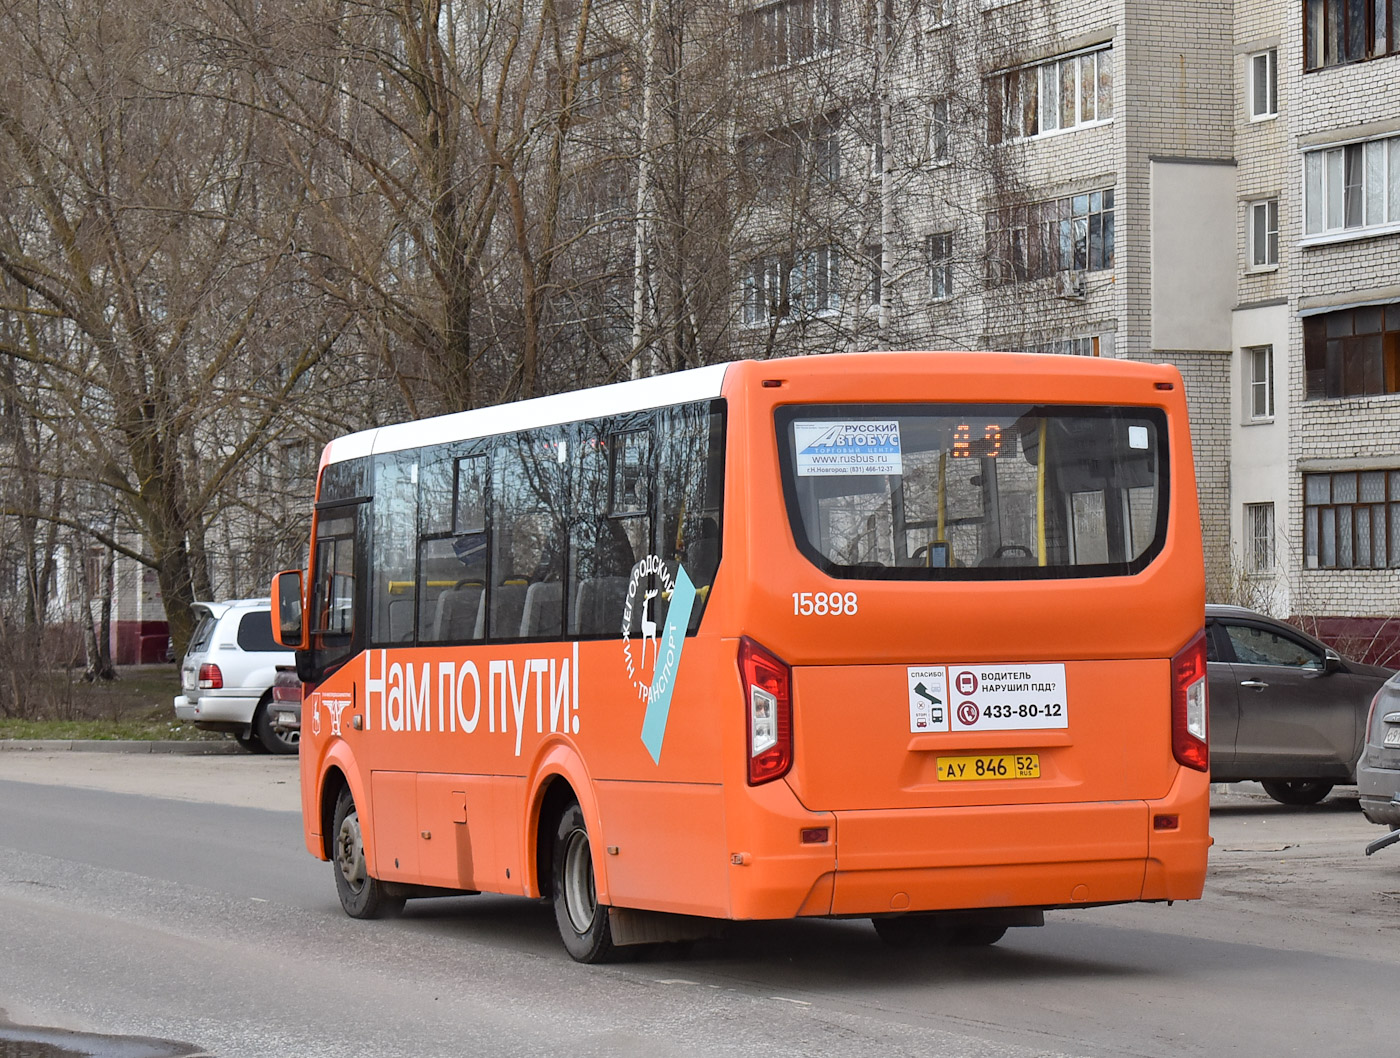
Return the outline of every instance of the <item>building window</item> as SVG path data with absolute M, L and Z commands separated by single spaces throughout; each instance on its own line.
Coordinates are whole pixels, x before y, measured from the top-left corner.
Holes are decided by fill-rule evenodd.
M 630 80 L 622 52 L 609 52 L 580 62 L 576 101 L 577 112 L 580 117 L 593 117 L 625 110 L 629 103 Z
M 1087 356 L 1112 356 L 1114 334 L 1107 333 L 1100 335 L 1087 335 L 1053 340 L 1039 344 L 1029 351 L 1049 354 Z
M 1043 278 L 1069 271 L 1095 271 L 1111 269 L 1114 263 L 1114 190 L 1106 189 L 1049 201 L 1005 208 L 986 215 L 987 249 L 987 279 L 990 285 L 1003 285 L 1025 280 Z
M 1252 271 L 1277 268 L 1279 247 L 1278 230 L 1278 198 L 1249 202 L 1248 213 L 1249 266 Z
M 994 75 L 988 79 L 988 142 L 993 144 L 1107 122 L 1113 118 L 1113 51 L 1110 45 L 1093 50 L 1061 57 L 1039 65 L 1024 67 Z
M 840 178 L 841 160 L 839 136 L 839 115 L 831 114 L 809 121 L 753 133 L 740 138 L 739 158 L 742 171 L 759 193 L 761 201 L 771 204 L 788 202 L 794 183 L 804 187 L 834 184 Z
M 949 159 L 949 140 L 950 136 L 949 101 L 946 97 L 933 102 L 930 108 L 929 143 L 929 156 L 931 165 L 945 164 Z
M 1400 224 L 1400 137 L 1390 137 L 1304 153 L 1305 235 L 1321 235 Z
M 1307 317 L 1303 324 L 1307 399 L 1350 397 L 1400 392 L 1400 303 L 1344 310 Z
M 1262 120 L 1276 117 L 1278 112 L 1277 87 L 1277 48 L 1249 55 L 1249 112 L 1251 120 Z
M 863 254 L 868 271 L 867 276 L 867 283 L 863 298 L 867 306 L 877 309 L 880 304 L 882 295 L 883 267 L 883 256 L 881 244 L 869 244 L 864 247 Z
M 930 285 L 930 295 L 932 299 L 939 300 L 951 297 L 953 292 L 953 277 L 952 273 L 953 255 L 953 233 L 938 233 L 927 236 L 927 252 L 929 263 Z
M 922 11 L 925 27 L 929 29 L 937 29 L 946 27 L 951 24 L 954 0 L 923 0 Z
M 1371 470 L 1304 474 L 1304 563 L 1307 568 L 1400 568 L 1400 469 Z
M 746 324 L 754 325 L 776 319 L 800 318 L 840 311 L 838 256 L 834 246 L 821 246 L 799 252 L 791 257 L 769 255 L 749 261 L 743 283 L 743 319 Z
M 1274 413 L 1273 350 L 1271 345 L 1244 348 L 1243 352 L 1246 371 L 1247 391 L 1247 418 L 1252 421 L 1263 421 L 1272 420 Z
M 746 13 L 741 17 L 741 34 L 745 46 L 744 57 L 745 72 L 753 74 L 786 68 L 835 50 L 839 26 L 839 0 L 779 0 Z
M 1275 564 L 1275 523 L 1273 502 L 1244 505 L 1245 527 L 1245 562 L 1247 572 L 1256 574 L 1273 572 Z
M 1400 28 L 1400 0 L 1305 0 L 1304 52 L 1306 71 L 1398 52 L 1396 35 Z

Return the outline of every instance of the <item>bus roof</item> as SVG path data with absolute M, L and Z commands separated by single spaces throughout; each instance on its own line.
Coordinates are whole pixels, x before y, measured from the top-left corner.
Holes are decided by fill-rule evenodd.
M 783 358 L 765 361 L 740 360 L 375 428 L 337 438 L 327 445 L 322 464 L 458 440 L 476 438 L 720 397 L 728 372 L 779 374 L 794 370 L 825 376 L 850 371 L 849 357 L 860 357 L 862 370 L 877 373 L 907 365 L 910 357 L 939 357 L 938 367 L 953 374 L 1023 377 L 1027 375 L 1070 377 L 1091 373 L 1125 380 L 1180 378 L 1169 365 L 1037 353 L 926 351 L 878 351 Z
M 445 415 L 366 430 L 333 440 L 327 447 L 323 462 L 328 464 L 366 455 L 397 451 L 453 440 L 488 436 L 718 397 L 729 363 L 724 363 L 688 370 Z

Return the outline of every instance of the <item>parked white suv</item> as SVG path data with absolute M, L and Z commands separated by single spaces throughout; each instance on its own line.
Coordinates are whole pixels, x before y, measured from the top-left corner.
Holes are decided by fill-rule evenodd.
M 293 653 L 281 647 L 273 638 L 269 598 L 194 603 L 198 623 L 181 666 L 183 693 L 174 699 L 174 710 L 178 719 L 191 722 L 200 729 L 232 733 L 249 749 L 263 748 L 274 753 L 296 753 L 299 733 L 274 731 L 270 707 L 277 666 L 293 664 Z

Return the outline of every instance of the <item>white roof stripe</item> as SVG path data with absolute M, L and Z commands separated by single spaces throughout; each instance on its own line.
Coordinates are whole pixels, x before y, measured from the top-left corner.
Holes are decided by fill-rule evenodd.
M 328 464 L 372 454 L 380 454 L 463 439 L 482 437 L 719 397 L 728 362 L 705 367 L 430 418 L 371 429 L 335 439 L 328 444 L 323 461 Z

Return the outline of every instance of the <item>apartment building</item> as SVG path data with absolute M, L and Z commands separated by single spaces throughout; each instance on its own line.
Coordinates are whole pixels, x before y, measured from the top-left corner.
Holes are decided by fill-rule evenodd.
M 1400 608 L 1400 275 L 1400 0 L 945 0 L 857 15 L 834 0 L 781 0 L 755 6 L 746 23 L 749 78 L 767 79 L 773 98 L 821 117 L 808 154 L 823 185 L 845 188 L 845 227 L 814 211 L 805 218 L 811 243 L 740 260 L 744 322 L 738 338 L 772 351 L 889 346 L 1022 348 L 1173 362 L 1187 380 L 1212 595 L 1304 619 L 1356 651 Z M 842 84 L 849 94 L 840 106 L 830 96 Z
M 1357 652 L 1391 650 L 1400 639 L 1395 619 L 1400 613 L 1400 40 L 1400 4 L 1393 0 L 1237 3 L 1234 32 L 1239 296 L 1233 314 L 1231 528 L 1244 579 L 1274 611 L 1306 617 L 1322 633 Z

